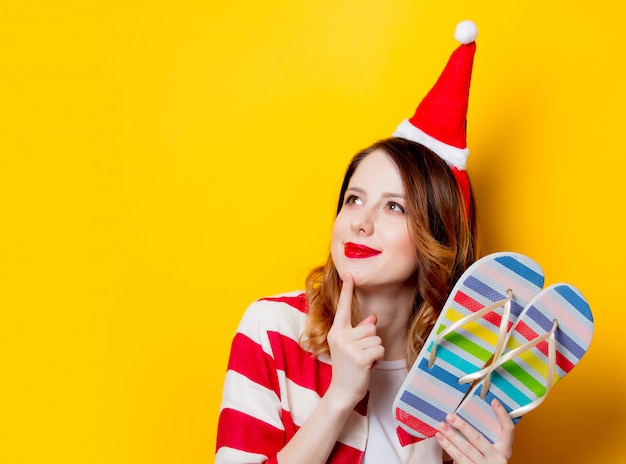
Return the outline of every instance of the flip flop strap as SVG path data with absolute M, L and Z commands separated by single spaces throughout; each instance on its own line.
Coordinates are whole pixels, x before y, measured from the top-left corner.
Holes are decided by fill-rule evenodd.
M 505 363 L 519 356 L 528 351 L 543 341 L 548 340 L 548 371 L 546 381 L 546 390 L 543 396 L 524 406 L 510 412 L 509 417 L 514 418 L 519 417 L 536 408 L 542 403 L 554 384 L 555 373 L 556 369 L 556 344 L 555 333 L 558 326 L 558 321 L 554 319 L 552 329 L 548 332 L 535 338 L 500 357 L 487 367 L 465 377 L 472 377 L 474 380 L 482 377 L 486 378 L 481 387 L 481 398 L 485 397 L 490 385 L 489 381 L 493 372 Z M 459 382 L 463 380 L 465 384 L 471 380 L 460 379 Z
M 558 321 L 554 319 L 551 331 L 544 335 L 544 339 L 548 339 L 548 369 L 546 381 L 546 388 L 543 396 L 524 406 L 510 412 L 509 415 L 512 419 L 519 417 L 536 408 L 544 401 L 555 383 L 556 365 L 556 340 L 555 333 L 558 326 Z
M 436 350 L 442 339 L 447 335 L 457 330 L 463 326 L 476 320 L 502 306 L 504 306 L 504 309 L 499 329 L 499 332 L 493 359 L 499 357 L 504 347 L 510 316 L 511 301 L 513 297 L 513 290 L 507 290 L 507 297 L 491 304 L 478 311 L 471 314 L 455 322 L 440 332 L 434 342 L 429 358 L 428 368 L 432 367 L 436 358 Z

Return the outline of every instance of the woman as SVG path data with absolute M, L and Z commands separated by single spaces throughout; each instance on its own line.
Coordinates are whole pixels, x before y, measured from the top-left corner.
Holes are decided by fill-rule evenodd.
M 500 405 L 493 405 L 504 432 L 494 446 L 461 419 L 453 415 L 441 426 L 435 439 L 416 441 L 394 424 L 391 404 L 410 366 L 417 355 L 455 281 L 477 257 L 476 224 L 473 200 L 468 208 L 456 178 L 447 163 L 421 144 L 400 138 L 388 138 L 355 155 L 344 178 L 331 240 L 331 255 L 325 265 L 308 275 L 306 293 L 295 293 L 257 301 L 246 312 L 233 343 L 219 425 L 216 463 L 270 462 L 301 463 L 440 462 L 453 459 L 457 462 L 504 463 L 510 457 L 513 437 L 513 423 Z
M 233 342 L 219 421 L 216 460 L 219 464 L 259 462 L 279 463 L 433 463 L 453 460 L 459 463 L 506 463 L 512 452 L 513 424 L 501 404 L 492 405 L 503 432 L 494 446 L 460 417 L 450 415 L 432 439 L 417 440 L 395 424 L 392 411 L 393 400 L 431 330 L 455 282 L 477 257 L 476 216 L 470 186 L 464 168 L 468 152 L 465 142 L 465 120 L 476 33 L 475 24 L 462 21 L 454 34 L 462 44 L 455 50 L 436 84 L 418 107 L 414 117 L 402 122 L 392 137 L 378 142 L 353 157 L 343 180 L 332 235 L 330 256 L 325 266 L 313 270 L 307 278 L 307 290 L 260 300 L 248 307 Z

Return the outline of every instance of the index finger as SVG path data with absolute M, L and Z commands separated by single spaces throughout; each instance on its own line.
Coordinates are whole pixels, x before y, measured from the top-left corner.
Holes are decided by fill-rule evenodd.
M 514 424 L 509 416 L 507 411 L 497 399 L 493 399 L 491 405 L 498 419 L 501 429 L 501 433 L 496 445 L 507 459 L 511 456 L 515 430 Z
M 334 327 L 336 325 L 341 328 L 352 328 L 351 316 L 352 308 L 352 299 L 354 287 L 354 282 L 353 278 L 350 274 L 346 274 L 344 278 L 335 314 L 333 325 Z

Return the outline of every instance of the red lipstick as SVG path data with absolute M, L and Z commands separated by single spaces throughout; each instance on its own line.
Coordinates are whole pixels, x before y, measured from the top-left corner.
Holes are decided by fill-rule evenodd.
M 363 245 L 357 244 L 351 242 L 347 242 L 344 246 L 344 253 L 346 257 L 351 258 L 359 259 L 360 258 L 368 258 L 377 255 L 381 253 L 381 251 L 373 249 Z

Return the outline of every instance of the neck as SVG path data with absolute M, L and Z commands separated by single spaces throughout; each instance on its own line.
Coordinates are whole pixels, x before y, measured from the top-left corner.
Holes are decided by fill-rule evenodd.
M 410 313 L 414 306 L 416 290 L 412 288 L 403 287 L 392 291 L 370 291 L 357 288 L 355 292 L 363 319 L 371 314 L 375 314 L 377 318 L 376 331 L 377 335 L 381 337 L 385 352 L 384 360 L 397 360 L 406 358 L 406 347 L 408 330 L 407 321 Z

